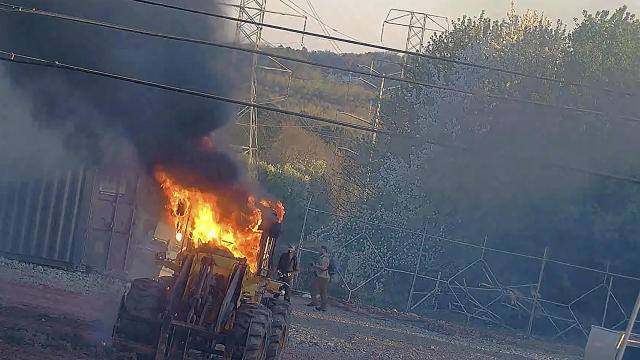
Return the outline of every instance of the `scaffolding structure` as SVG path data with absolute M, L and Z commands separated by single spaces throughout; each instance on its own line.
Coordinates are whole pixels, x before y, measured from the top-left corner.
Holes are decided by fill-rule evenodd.
M 402 27 L 407 29 L 407 33 L 405 45 L 405 50 L 409 52 L 419 53 L 423 52 L 425 43 L 425 35 L 429 30 L 438 33 L 449 31 L 449 21 L 447 17 L 408 10 L 396 9 L 390 9 L 383 23 L 380 40 L 383 41 L 384 35 L 385 25 L 390 25 Z M 411 56 L 405 54 L 403 57 L 403 62 L 402 77 L 411 76 L 409 71 L 414 65 L 414 61 Z

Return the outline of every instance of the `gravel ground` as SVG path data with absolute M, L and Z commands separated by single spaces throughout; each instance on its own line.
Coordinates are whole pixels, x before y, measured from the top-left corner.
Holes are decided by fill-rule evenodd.
M 115 292 L 122 292 L 127 283 L 117 279 L 102 276 L 95 273 L 89 274 L 77 272 L 72 272 L 59 269 L 21 262 L 0 257 L 0 278 L 11 281 L 23 284 L 31 284 L 37 286 L 47 286 L 58 289 L 83 294 L 96 294 Z
M 405 314 L 352 307 L 344 304 L 337 304 L 324 313 L 305 306 L 305 299 L 295 299 L 289 341 L 283 360 L 341 360 L 352 359 L 373 360 L 454 359 L 467 360 L 522 359 L 549 360 L 553 359 L 572 360 L 581 358 L 578 348 L 528 340 L 521 337 L 470 328 L 437 320 L 428 320 Z M 0 359 L 23 360 L 92 359 L 109 360 L 122 359 L 121 354 L 113 354 L 109 347 L 110 334 L 121 295 L 126 287 L 126 282 L 94 274 L 74 273 L 0 258 Z
M 333 307 L 326 314 L 304 306 L 303 299 L 295 299 L 292 327 L 288 347 L 285 356 L 285 360 L 304 359 L 308 360 L 333 359 L 383 359 L 387 360 L 468 359 L 530 359 L 541 360 L 562 359 L 571 360 L 580 358 L 578 349 L 564 346 L 509 338 L 503 335 L 488 334 L 478 337 L 466 337 L 430 331 L 397 319 L 373 319 L 362 314 Z

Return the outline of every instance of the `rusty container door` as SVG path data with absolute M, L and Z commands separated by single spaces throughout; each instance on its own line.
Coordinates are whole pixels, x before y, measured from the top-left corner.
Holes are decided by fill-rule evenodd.
M 10 181 L 0 181 L 0 254 L 12 258 L 24 261 L 64 267 L 76 267 L 81 265 L 77 253 L 79 242 L 82 238 L 78 231 L 83 188 L 85 184 L 85 169 L 64 170 L 56 169 L 34 177 Z
M 92 187 L 87 195 L 90 196 L 84 253 L 84 264 L 89 267 L 98 271 L 112 274 L 117 276 L 127 274 L 127 259 L 130 255 L 132 234 L 136 209 L 136 195 L 138 184 L 138 175 L 133 173 L 113 172 L 102 169 L 92 171 Z

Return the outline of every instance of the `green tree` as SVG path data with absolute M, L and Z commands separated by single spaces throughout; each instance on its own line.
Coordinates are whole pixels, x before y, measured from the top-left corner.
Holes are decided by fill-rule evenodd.
M 584 11 L 582 21 L 576 20 L 576 27 L 570 36 L 570 47 L 566 61 L 567 76 L 572 79 L 583 81 L 602 86 L 608 86 L 613 88 L 636 89 L 640 80 L 640 22 L 635 15 L 629 12 L 626 5 L 612 12 L 604 10 L 592 14 Z

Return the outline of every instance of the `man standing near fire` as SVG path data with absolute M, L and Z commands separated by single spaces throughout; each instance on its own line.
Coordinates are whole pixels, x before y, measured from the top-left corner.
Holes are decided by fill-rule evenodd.
M 312 288 L 312 302 L 306 305 L 309 306 L 315 306 L 318 311 L 327 311 L 327 295 L 330 278 L 330 260 L 328 254 L 328 248 L 323 245 L 320 250 L 321 255 L 320 256 L 317 263 L 314 264 L 314 269 L 316 277 L 314 286 Z M 320 297 L 320 304 L 317 303 L 318 297 Z
M 288 251 L 281 255 L 277 267 L 277 271 L 279 276 L 279 280 L 284 282 L 288 285 L 285 289 L 285 294 L 284 296 L 285 300 L 290 301 L 291 288 L 293 284 L 294 277 L 299 273 L 299 262 L 297 256 L 295 252 L 295 248 L 291 243 L 288 247 Z

